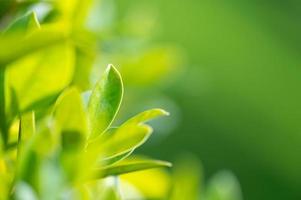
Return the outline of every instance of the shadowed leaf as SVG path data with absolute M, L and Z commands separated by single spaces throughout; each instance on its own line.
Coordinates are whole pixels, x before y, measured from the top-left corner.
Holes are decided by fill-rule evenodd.
M 36 15 L 34 12 L 30 12 L 21 17 L 16 20 L 10 25 L 8 27 L 5 31 L 4 34 L 22 34 L 26 33 L 31 30 L 33 30 L 37 28 L 40 28 L 40 24 L 39 23 Z

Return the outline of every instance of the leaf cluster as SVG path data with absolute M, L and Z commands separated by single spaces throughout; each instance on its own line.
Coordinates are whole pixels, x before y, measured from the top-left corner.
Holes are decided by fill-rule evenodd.
M 77 57 L 76 52 L 77 46 L 72 34 L 77 33 L 53 23 L 41 26 L 38 21 L 35 13 L 29 13 L 13 22 L 0 36 L 1 45 L 0 56 L 0 119 L 1 123 L 0 158 L 0 175 L 1 179 L 0 190 L 0 199 L 119 199 L 116 188 L 105 186 L 101 180 L 109 176 L 113 176 L 156 167 L 169 167 L 170 163 L 156 160 L 128 158 L 136 148 L 140 146 L 148 139 L 152 132 L 152 128 L 144 123 L 157 117 L 169 114 L 162 109 L 151 109 L 135 116 L 117 127 L 111 127 L 112 123 L 120 107 L 124 90 L 121 76 L 115 67 L 109 65 L 97 82 L 87 98 L 81 94 L 81 85 L 74 82 Z

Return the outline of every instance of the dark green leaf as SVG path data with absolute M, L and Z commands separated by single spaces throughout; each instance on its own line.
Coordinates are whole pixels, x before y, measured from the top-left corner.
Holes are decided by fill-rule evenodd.
M 109 127 L 116 115 L 119 109 L 122 100 L 123 92 L 123 86 L 120 74 L 116 69 L 116 68 L 111 65 L 109 65 L 101 79 L 97 83 L 92 92 L 88 105 L 89 122 L 90 132 L 90 137 L 91 139 L 101 134 Z
M 30 12 L 19 18 L 10 25 L 8 27 L 5 31 L 4 33 L 7 34 L 22 34 L 26 33 L 31 30 L 38 28 L 40 28 L 40 25 L 37 18 L 35 13 L 34 12 Z

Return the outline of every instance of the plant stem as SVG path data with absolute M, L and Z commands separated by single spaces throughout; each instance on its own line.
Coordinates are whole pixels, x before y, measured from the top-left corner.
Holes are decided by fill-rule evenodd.
M 8 139 L 8 133 L 6 121 L 5 112 L 5 69 L 4 67 L 0 67 L 0 128 L 1 134 L 3 141 L 4 149 L 7 145 Z

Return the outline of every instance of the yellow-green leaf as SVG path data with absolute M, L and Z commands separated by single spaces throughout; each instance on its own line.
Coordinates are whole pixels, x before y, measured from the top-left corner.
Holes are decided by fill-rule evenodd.
M 90 144 L 92 146 L 101 146 L 103 150 L 102 151 L 102 155 L 105 160 L 112 160 L 120 158 L 122 159 L 132 153 L 135 149 L 143 144 L 150 136 L 153 130 L 150 126 L 143 124 L 143 123 L 158 117 L 168 115 L 168 113 L 161 109 L 151 109 L 138 114 L 127 121 L 118 128 L 112 128 L 107 131 L 100 137 L 99 137 Z
M 4 67 L 18 59 L 26 55 L 50 46 L 52 45 L 61 43 L 65 41 L 69 38 L 69 33 L 66 29 L 63 24 L 55 24 L 46 26 L 42 28 L 34 31 L 28 35 L 21 38 L 19 34 L 15 34 L 1 35 L 0 38 L 0 67 Z
M 55 119 L 55 127 L 57 131 L 61 134 L 63 148 L 68 149 L 73 148 L 78 148 L 78 146 L 83 147 L 87 134 L 87 129 L 86 114 L 84 110 L 79 91 L 74 88 L 72 88 L 65 91 L 59 98 L 56 104 L 55 109 L 54 115 Z
M 20 143 L 23 143 L 29 140 L 35 133 L 35 116 L 34 112 L 30 112 L 21 116 L 20 121 L 20 125 L 19 145 L 21 145 Z
M 19 106 L 21 112 L 28 109 L 38 102 L 42 101 L 46 98 L 57 94 L 67 86 L 71 82 L 73 74 L 74 66 L 74 54 L 73 49 L 71 45 L 67 43 L 61 43 L 63 44 L 56 45 L 35 53 L 27 55 L 23 58 L 18 60 L 11 64 L 7 70 L 8 74 L 8 80 L 11 86 L 14 90 L 18 98 Z
M 158 117 L 163 116 L 168 116 L 169 114 L 169 113 L 162 109 L 155 108 L 157 109 L 151 109 L 140 113 L 130 119 L 121 126 L 122 127 L 130 126 L 146 122 Z
M 135 149 L 132 149 L 128 151 L 123 153 L 116 156 L 114 156 L 107 158 L 106 158 L 101 161 L 106 164 L 104 165 L 111 165 L 120 161 L 126 158 L 131 155 L 134 150 Z
M 155 168 L 164 167 L 171 167 L 171 163 L 164 161 L 157 160 L 143 159 L 132 159 L 128 160 L 125 160 L 113 165 L 104 168 L 98 169 L 97 178 L 103 178 L 109 176 L 114 176 L 133 172 L 138 171 Z
M 114 133 L 108 139 L 103 142 L 104 155 L 103 155 L 105 159 L 111 158 L 125 154 L 130 151 L 132 151 L 143 144 L 149 137 L 150 136 L 152 132 L 152 128 L 146 125 L 140 125 L 138 126 L 134 126 L 130 127 L 127 129 L 119 129 Z

